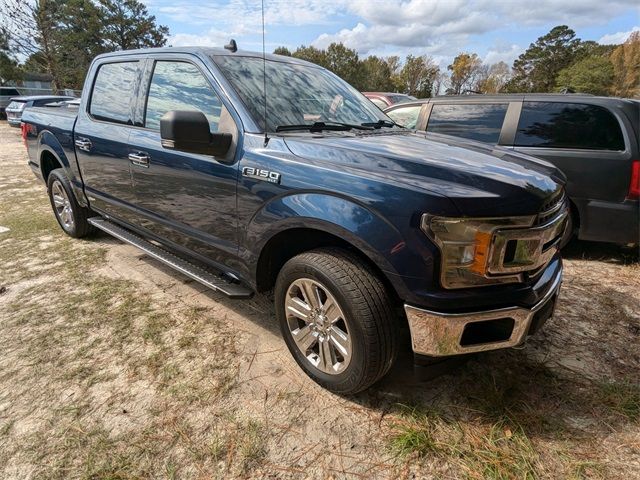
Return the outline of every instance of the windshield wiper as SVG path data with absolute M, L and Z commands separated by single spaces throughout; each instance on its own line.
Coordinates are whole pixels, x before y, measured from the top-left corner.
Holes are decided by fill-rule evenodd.
M 286 125 L 281 125 L 276 127 L 275 131 L 278 132 L 294 131 L 299 130 L 308 130 L 311 132 L 332 131 L 347 131 L 352 129 L 365 130 L 373 130 L 372 126 L 329 121 L 330 122 L 316 122 L 312 124 Z
M 385 119 L 374 122 L 366 122 L 361 124 L 362 126 L 375 128 L 378 129 L 384 127 L 392 127 L 396 126 L 401 128 L 405 128 L 400 125 L 390 120 L 383 120 Z

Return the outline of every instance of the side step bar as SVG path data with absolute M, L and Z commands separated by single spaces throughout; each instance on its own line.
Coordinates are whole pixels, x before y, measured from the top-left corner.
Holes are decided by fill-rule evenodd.
M 198 282 L 214 290 L 222 293 L 231 298 L 244 299 L 249 298 L 253 295 L 253 291 L 247 287 L 241 284 L 232 282 L 223 278 L 221 274 L 215 274 L 197 266 L 159 247 L 126 229 L 106 219 L 99 217 L 88 218 L 88 222 L 97 228 L 119 239 L 136 247 L 144 252 L 151 257 L 163 263 Z

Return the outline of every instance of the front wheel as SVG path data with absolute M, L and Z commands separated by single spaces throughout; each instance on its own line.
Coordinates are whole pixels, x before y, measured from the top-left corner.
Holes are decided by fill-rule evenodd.
M 366 263 L 351 253 L 338 249 L 322 249 L 303 253 L 293 258 L 284 265 L 277 278 L 275 290 L 276 312 L 284 339 L 290 351 L 299 365 L 312 379 L 325 388 L 338 394 L 353 394 L 368 388 L 388 372 L 396 357 L 398 345 L 398 334 L 392 299 L 381 281 Z

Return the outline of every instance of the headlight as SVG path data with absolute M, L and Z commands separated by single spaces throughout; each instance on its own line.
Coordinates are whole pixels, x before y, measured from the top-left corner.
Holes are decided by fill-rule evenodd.
M 521 279 L 519 275 L 511 275 L 489 276 L 489 264 L 493 246 L 494 232 L 499 229 L 531 227 L 536 216 L 489 218 L 451 218 L 434 216 L 426 214 L 422 216 L 421 229 L 434 241 L 439 248 L 442 256 L 441 269 L 441 282 L 444 288 L 458 288 L 517 282 Z

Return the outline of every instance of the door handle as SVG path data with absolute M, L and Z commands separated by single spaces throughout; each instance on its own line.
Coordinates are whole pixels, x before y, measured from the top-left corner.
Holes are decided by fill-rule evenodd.
M 137 152 L 135 153 L 131 153 L 127 156 L 133 165 L 149 168 L 150 156 L 143 152 Z
M 79 138 L 75 140 L 75 146 L 79 149 L 83 151 L 89 152 L 92 146 L 92 145 L 91 141 L 85 138 Z

